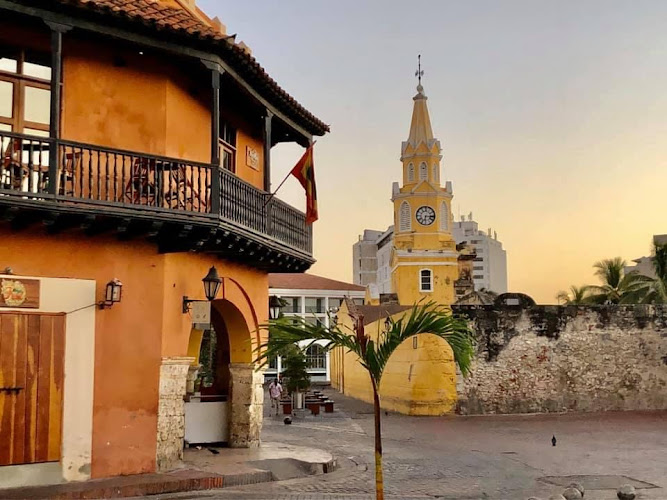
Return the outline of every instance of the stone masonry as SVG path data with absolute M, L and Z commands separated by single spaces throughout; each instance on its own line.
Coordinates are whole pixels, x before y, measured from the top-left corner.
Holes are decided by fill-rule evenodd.
M 263 376 L 261 372 L 255 370 L 255 364 L 232 363 L 230 365 L 231 395 L 230 399 L 231 403 L 229 445 L 233 447 L 257 447 L 260 443 L 260 434 L 262 425 L 263 405 Z
M 667 409 L 667 306 L 638 305 L 632 306 L 495 306 L 454 306 L 454 312 L 470 318 L 478 341 L 477 354 L 470 375 L 459 388 L 459 410 L 464 414 Z
M 194 358 L 188 357 L 171 357 L 162 359 L 162 364 L 160 370 L 157 434 L 157 446 L 156 459 L 158 472 L 169 469 L 183 458 L 183 443 L 185 428 L 184 397 L 186 393 L 186 382 L 190 366 L 194 363 Z

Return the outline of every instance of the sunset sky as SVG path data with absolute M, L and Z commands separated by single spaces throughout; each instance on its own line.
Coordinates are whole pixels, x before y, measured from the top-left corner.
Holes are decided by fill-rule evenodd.
M 482 229 L 494 228 L 508 253 L 509 290 L 524 292 L 543 303 L 554 303 L 557 290 L 593 282 L 592 263 L 602 258 L 620 256 L 629 260 L 649 253 L 652 234 L 667 233 L 667 4 L 664 0 L 517 1 L 507 0 L 393 2 L 388 0 L 272 1 L 198 0 L 198 5 L 211 16 L 218 16 L 228 29 L 251 47 L 253 54 L 278 83 L 332 128 L 332 133 L 319 140 L 314 150 L 321 219 L 315 224 L 315 265 L 310 272 L 347 281 L 352 281 L 352 245 L 364 228 L 384 229 L 392 223 L 391 184 L 401 176 L 400 145 L 407 137 L 416 82 L 417 53 L 422 55 L 424 82 L 434 132 L 443 145 L 443 177 L 454 182 L 454 215 L 472 213 Z M 276 186 L 303 153 L 301 148 L 287 145 L 273 149 L 273 181 Z M 302 188 L 291 178 L 280 192 L 280 197 L 303 209 L 306 203 Z

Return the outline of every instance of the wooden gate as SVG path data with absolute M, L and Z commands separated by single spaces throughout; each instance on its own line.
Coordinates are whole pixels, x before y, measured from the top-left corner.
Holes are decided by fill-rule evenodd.
M 39 314 L 4 312 L 0 314 L 0 466 L 55 461 L 59 461 L 61 449 L 65 318 L 64 314 Z

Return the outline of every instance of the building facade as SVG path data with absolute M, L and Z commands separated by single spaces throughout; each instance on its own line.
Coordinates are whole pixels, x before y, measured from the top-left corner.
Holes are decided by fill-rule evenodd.
M 358 240 L 353 246 L 353 283 L 364 286 L 376 282 L 378 265 L 377 258 L 377 239 L 382 235 L 382 231 L 372 230 L 364 230 L 363 235 L 360 235 Z
M 655 279 L 657 276 L 655 272 L 654 261 L 653 256 L 644 256 L 631 261 L 635 264 L 624 267 L 624 274 L 635 273 L 650 277 Z M 662 235 L 653 235 L 652 241 L 654 246 L 663 245 L 667 245 L 667 233 Z
M 312 233 L 303 213 L 275 198 L 265 204 L 270 185 L 271 146 L 287 140 L 305 147 L 329 128 L 283 91 L 217 19 L 210 19 L 190 1 L 178 0 L 0 1 L 0 228 L 0 281 L 3 290 L 0 306 L 0 376 L 6 389 L 0 395 L 0 471 L 4 486 L 148 473 L 169 468 L 180 460 L 189 422 L 188 408 L 205 409 L 221 419 L 219 432 L 231 447 L 258 446 L 262 412 L 261 373 L 256 372 L 253 350 L 268 338 L 259 327 L 268 317 L 268 273 L 302 272 L 312 264 Z M 214 266 L 218 293 L 206 300 L 201 281 Z M 205 379 L 198 374 L 201 355 L 213 356 L 212 370 Z M 122 295 L 106 298 L 106 284 L 122 284 Z M 209 317 L 194 318 L 201 305 Z
M 285 305 L 281 310 L 281 314 L 287 317 L 300 317 L 309 322 L 322 324 L 328 327 L 332 318 L 337 314 L 345 297 L 358 304 L 363 304 L 366 287 L 338 281 L 327 278 L 306 273 L 277 273 L 269 275 L 269 295 L 280 298 Z M 300 343 L 304 349 L 309 365 L 308 371 L 312 382 L 330 383 L 330 353 L 322 347 L 326 344 L 321 342 L 312 344 L 307 341 Z M 279 357 L 271 361 L 265 372 L 265 378 L 269 379 L 278 375 L 282 370 L 282 361 Z
M 451 203 L 453 195 L 451 182 L 441 183 L 441 142 L 434 137 L 427 105 L 427 97 L 420 83 L 413 99 L 413 111 L 408 139 L 401 144 L 402 183 L 394 183 L 392 190 L 392 201 L 394 205 L 394 230 L 392 254 L 390 263 L 393 289 L 401 304 L 412 304 L 424 299 L 443 304 L 450 304 L 455 301 L 454 282 L 458 277 L 458 269 L 456 245 L 451 233 L 452 227 Z
M 365 231 L 361 241 L 367 251 L 366 264 L 369 269 L 376 268 L 375 281 L 369 285 L 366 303 L 362 306 L 346 301 L 338 320 L 346 329 L 362 322 L 369 338 L 376 338 L 384 332 L 387 318 L 398 320 L 410 311 L 413 305 L 421 301 L 450 305 L 473 288 L 470 273 L 474 252 L 466 245 L 458 247 L 452 234 L 453 223 L 451 210 L 452 184 L 441 180 L 441 145 L 433 134 L 424 90 L 420 83 L 414 98 L 408 139 L 401 144 L 402 182 L 392 185 L 392 200 L 394 208 L 394 225 L 386 231 Z M 451 349 L 442 339 L 427 334 L 402 343 L 388 362 L 379 388 L 381 405 L 385 409 L 413 415 L 439 415 L 453 412 L 456 407 L 456 370 Z M 370 380 L 355 354 L 338 348 L 331 353 L 331 382 L 333 387 L 350 396 L 371 402 L 373 398 Z M 355 275 L 355 281 L 361 285 L 360 276 Z M 369 271 L 366 280 L 373 276 Z
M 506 252 L 497 238 L 497 234 L 490 229 L 486 232 L 478 230 L 478 223 L 472 220 L 472 213 L 465 221 L 463 216 L 460 221 L 454 223 L 453 234 L 457 244 L 468 244 L 474 248 L 476 255 L 473 262 L 472 277 L 475 289 L 479 291 L 484 290 L 499 294 L 506 293 L 508 289 L 507 278 L 507 261 Z
M 470 245 L 476 254 L 471 270 L 471 276 L 476 291 L 486 290 L 497 294 L 506 293 L 508 289 L 507 278 L 507 254 L 494 231 L 491 237 L 491 230 L 485 232 L 478 230 L 478 223 L 470 219 L 466 220 L 462 217 L 461 221 L 453 222 L 452 235 L 457 245 Z M 357 244 L 363 243 L 365 251 L 365 264 L 368 269 L 376 268 L 374 281 L 371 281 L 371 272 L 366 277 L 364 285 L 373 285 L 377 287 L 378 293 L 394 293 L 393 284 L 391 280 L 391 267 L 390 258 L 394 235 L 394 226 L 390 226 L 387 231 L 365 230 L 363 236 Z M 635 261 L 641 263 L 641 270 L 650 265 L 650 257 L 645 257 Z M 355 273 L 355 283 L 361 284 L 357 277 Z

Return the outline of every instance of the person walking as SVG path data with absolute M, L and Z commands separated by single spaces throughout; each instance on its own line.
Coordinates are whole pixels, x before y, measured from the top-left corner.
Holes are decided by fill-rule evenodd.
M 282 393 L 283 389 L 280 383 L 276 377 L 269 386 L 269 394 L 271 401 L 271 409 L 270 416 L 275 409 L 275 412 L 276 417 L 279 413 L 280 405 L 280 400 Z

